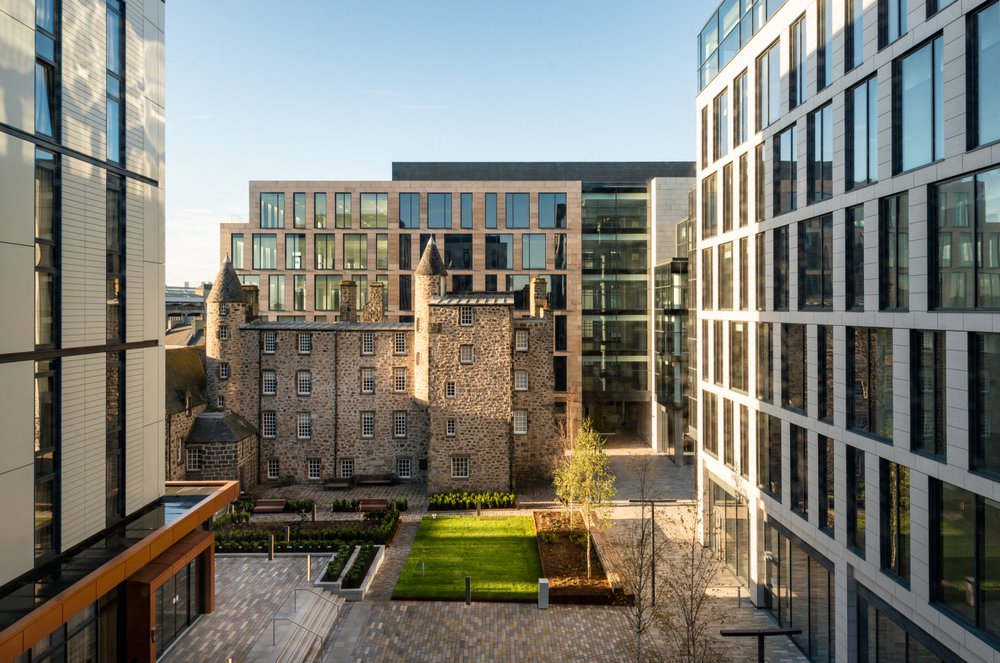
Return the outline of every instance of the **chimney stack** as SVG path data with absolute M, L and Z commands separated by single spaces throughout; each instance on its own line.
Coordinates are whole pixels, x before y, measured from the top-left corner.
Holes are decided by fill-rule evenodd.
M 368 301 L 362 313 L 362 322 L 385 322 L 385 303 L 384 299 L 385 291 L 385 283 L 377 280 L 369 282 L 368 289 Z
M 340 288 L 340 322 L 353 322 L 357 319 L 356 314 L 357 286 L 356 282 L 348 280 L 349 281 L 341 281 Z
M 542 317 L 542 309 L 547 307 L 547 282 L 542 277 L 536 277 L 531 281 L 530 294 L 530 311 L 532 317 Z

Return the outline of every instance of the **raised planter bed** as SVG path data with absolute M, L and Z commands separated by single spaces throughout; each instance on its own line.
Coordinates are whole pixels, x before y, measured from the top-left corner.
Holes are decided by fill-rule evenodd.
M 586 548 L 580 541 L 586 535 L 580 516 L 576 515 L 571 528 L 566 513 L 555 511 L 536 511 L 534 515 L 537 537 L 537 542 L 543 577 L 548 578 L 550 604 L 616 605 L 616 597 L 608 580 L 596 548 L 592 544 L 591 555 L 591 577 L 587 579 L 586 566 Z
M 356 546 L 352 548 L 345 547 L 331 557 L 326 568 L 319 578 L 314 582 L 314 586 L 323 588 L 335 593 L 339 593 L 341 589 L 341 582 L 344 575 L 350 569 L 356 558 L 360 549 Z M 331 565 L 339 566 L 341 568 L 336 569 L 336 579 L 330 579 L 328 575 Z M 342 565 L 336 564 L 340 560 L 344 560 Z
M 373 546 L 373 554 L 361 581 L 358 587 L 344 587 L 345 579 L 353 565 L 359 564 L 358 557 L 361 553 L 361 547 L 357 548 L 350 562 L 346 567 L 341 578 L 338 594 L 348 601 L 356 601 L 364 599 L 370 589 L 372 583 L 384 560 L 385 554 L 385 545 Z
M 215 529 L 216 541 L 215 548 L 217 553 L 268 553 L 269 537 L 273 532 L 276 542 L 275 553 L 331 552 L 345 544 L 354 545 L 366 543 L 382 545 L 392 541 L 399 527 L 399 514 L 395 511 L 389 511 L 376 520 L 351 520 L 308 522 L 303 523 L 293 532 L 291 543 L 285 543 L 287 522 L 273 522 L 229 523 Z

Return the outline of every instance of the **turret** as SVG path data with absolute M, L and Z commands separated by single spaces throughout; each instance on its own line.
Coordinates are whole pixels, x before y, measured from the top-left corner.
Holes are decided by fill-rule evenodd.
M 414 322 L 415 368 L 414 393 L 415 398 L 425 403 L 428 399 L 429 377 L 428 373 L 430 344 L 430 304 L 431 298 L 442 294 L 447 272 L 433 236 L 427 242 L 414 275 Z
M 227 256 L 219 272 L 206 302 L 206 373 L 209 407 L 218 407 L 220 395 L 224 405 L 235 404 L 237 400 L 235 390 L 238 380 L 241 352 L 239 325 L 246 322 L 252 317 L 256 307 L 251 293 L 244 290 L 228 256 Z

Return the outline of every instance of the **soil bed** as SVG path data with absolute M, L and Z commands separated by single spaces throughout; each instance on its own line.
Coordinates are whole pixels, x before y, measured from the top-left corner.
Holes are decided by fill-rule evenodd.
M 587 579 L 587 568 L 585 540 L 586 533 L 580 514 L 574 514 L 574 527 L 570 527 L 568 515 L 561 511 L 535 511 L 534 516 L 538 539 L 538 548 L 544 577 L 549 579 L 550 594 L 555 601 L 559 596 L 601 597 L 605 597 L 610 601 L 612 597 L 612 591 L 599 558 L 592 544 L 591 555 L 591 578 Z

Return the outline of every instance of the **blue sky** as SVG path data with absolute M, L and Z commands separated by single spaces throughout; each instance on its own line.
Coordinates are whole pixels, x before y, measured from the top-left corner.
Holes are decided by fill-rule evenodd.
M 717 3 L 664 0 L 549 0 L 488 2 L 484 0 L 291 0 L 279 3 L 254 0 L 183 0 L 167 4 L 167 141 L 166 278 L 169 285 L 213 279 L 218 267 L 218 223 L 246 219 L 250 179 L 391 179 L 391 161 L 694 160 L 695 36 Z

